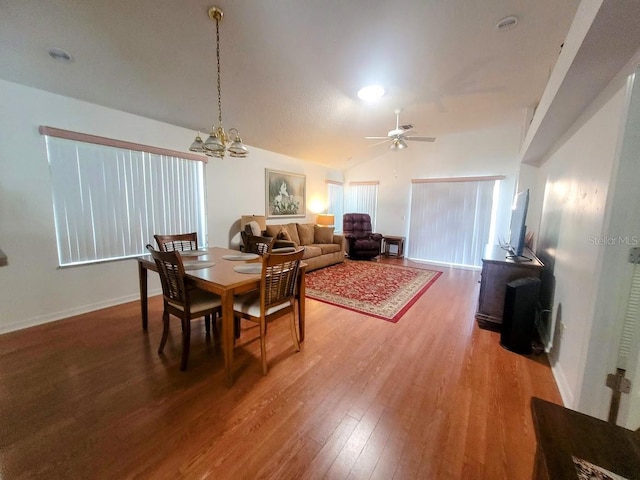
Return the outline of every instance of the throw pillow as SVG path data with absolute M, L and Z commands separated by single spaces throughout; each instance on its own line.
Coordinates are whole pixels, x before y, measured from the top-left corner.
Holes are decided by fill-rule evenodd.
M 316 225 L 314 228 L 314 244 L 328 244 L 333 243 L 334 227 L 322 227 Z
M 315 224 L 310 223 L 308 224 L 297 224 L 297 232 L 299 236 L 300 240 L 300 245 L 310 245 L 314 243 L 314 230 Z
M 280 230 L 276 238 L 281 240 L 292 241 L 292 239 L 287 229 L 283 226 Z
M 266 228 L 265 232 L 266 236 L 270 237 L 277 238 L 278 235 L 282 227 L 282 225 L 267 225 Z
M 298 234 L 296 223 L 291 223 L 284 225 L 287 230 L 290 236 L 292 241 L 294 242 L 295 246 L 299 246 L 303 244 L 302 243 Z

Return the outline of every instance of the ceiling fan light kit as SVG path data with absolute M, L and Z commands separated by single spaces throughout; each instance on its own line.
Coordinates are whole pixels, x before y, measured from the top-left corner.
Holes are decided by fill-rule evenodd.
M 408 146 L 404 140 L 400 138 L 393 141 L 390 146 L 390 150 L 395 152 L 404 149 L 408 148 Z
M 208 13 L 209 18 L 216 23 L 216 48 L 217 70 L 218 113 L 218 126 L 212 126 L 209 137 L 203 142 L 199 131 L 189 150 L 194 152 L 203 153 L 209 157 L 223 158 L 228 150 L 231 157 L 243 158 L 248 155 L 248 149 L 243 143 L 238 130 L 235 128 L 231 128 L 228 133 L 224 129 L 222 119 L 221 85 L 220 60 L 220 45 L 219 24 L 223 17 L 223 11 L 218 7 L 214 6 L 209 8 Z

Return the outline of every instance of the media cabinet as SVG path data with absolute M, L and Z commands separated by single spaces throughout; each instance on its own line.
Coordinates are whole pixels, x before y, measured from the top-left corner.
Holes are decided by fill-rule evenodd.
M 541 271 L 544 266 L 530 249 L 525 248 L 523 252 L 523 258 L 511 258 L 508 251 L 499 246 L 488 246 L 485 250 L 482 260 L 482 266 L 478 307 L 475 317 L 480 327 L 493 330 L 499 330 L 503 320 L 506 284 L 514 280 L 527 277 L 540 278 Z

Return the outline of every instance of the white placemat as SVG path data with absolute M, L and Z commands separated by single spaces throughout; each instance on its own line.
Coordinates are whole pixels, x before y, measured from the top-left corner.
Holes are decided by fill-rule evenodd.
M 215 265 L 215 262 L 211 261 L 193 261 L 189 262 L 183 262 L 184 269 L 187 270 L 191 270 L 202 269 L 211 267 Z
M 233 267 L 233 270 L 239 273 L 254 274 L 258 274 L 262 272 L 262 265 L 258 263 L 254 263 L 256 264 L 250 264 L 238 265 Z
M 183 257 L 194 257 L 206 255 L 208 252 L 205 250 L 188 250 L 184 251 L 179 251 L 178 253 Z
M 227 260 L 238 261 L 251 260 L 259 258 L 259 255 L 251 253 L 241 253 L 237 254 L 232 254 L 224 255 L 220 258 Z

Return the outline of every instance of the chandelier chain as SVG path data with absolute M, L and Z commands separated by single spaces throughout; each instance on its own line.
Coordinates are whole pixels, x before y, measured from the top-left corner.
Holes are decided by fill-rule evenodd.
M 220 52 L 220 37 L 219 24 L 223 15 L 222 11 L 217 7 L 213 6 L 208 9 L 208 17 L 216 22 L 216 53 L 218 108 L 218 126 L 212 126 L 210 134 L 204 143 L 198 134 L 189 148 L 190 151 L 199 152 L 211 157 L 222 158 L 225 156 L 225 152 L 228 151 L 232 157 L 242 158 L 246 157 L 249 152 L 247 148 L 243 143 L 237 128 L 233 128 L 229 130 L 229 135 L 225 132 L 222 121 L 221 63 Z
M 221 80 L 220 57 L 220 44 L 219 25 L 219 21 L 220 20 L 216 19 L 216 45 L 217 67 L 217 80 L 218 98 L 219 120 L 219 125 L 222 126 L 222 117 L 221 94 Z

